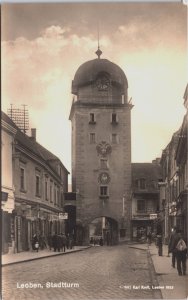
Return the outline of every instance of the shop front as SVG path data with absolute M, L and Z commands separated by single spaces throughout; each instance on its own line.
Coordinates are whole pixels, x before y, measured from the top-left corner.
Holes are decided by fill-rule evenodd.
M 44 208 L 38 206 L 38 205 L 34 206 L 22 204 L 16 206 L 13 216 L 13 232 L 6 235 L 10 240 L 10 235 L 13 234 L 15 239 L 15 247 L 14 251 L 15 253 L 32 250 L 32 240 L 35 233 L 39 239 L 40 249 L 43 249 L 49 246 L 48 245 L 49 237 L 53 235 L 55 232 L 58 234 L 65 232 L 64 220 L 60 220 L 59 213 L 53 212 Z
M 131 222 L 131 226 L 132 230 L 131 235 L 133 241 L 139 241 L 137 242 L 143 241 L 143 242 L 147 240 L 147 236 L 149 232 L 153 233 L 154 231 L 154 220 L 150 219 L 150 217 L 135 217 Z

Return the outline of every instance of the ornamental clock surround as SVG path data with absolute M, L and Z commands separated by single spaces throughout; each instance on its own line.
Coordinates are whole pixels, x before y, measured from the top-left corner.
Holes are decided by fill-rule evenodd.
M 99 91 L 104 91 L 108 90 L 108 89 L 110 85 L 110 80 L 105 76 L 101 76 L 103 77 L 99 77 L 96 82 L 96 85 Z

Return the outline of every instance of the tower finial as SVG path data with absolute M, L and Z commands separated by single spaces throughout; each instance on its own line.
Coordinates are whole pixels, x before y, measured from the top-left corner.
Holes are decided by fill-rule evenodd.
M 99 21 L 98 23 L 98 28 L 97 26 L 98 31 L 97 29 L 98 37 L 98 50 L 95 52 L 98 57 L 99 60 L 102 53 L 101 49 L 100 51 L 99 38 Z

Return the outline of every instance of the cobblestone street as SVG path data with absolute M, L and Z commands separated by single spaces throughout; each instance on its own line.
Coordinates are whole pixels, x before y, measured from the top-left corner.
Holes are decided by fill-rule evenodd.
M 29 262 L 20 263 L 15 265 L 7 266 L 3 267 L 2 271 L 3 279 L 3 300 L 23 299 L 38 299 L 42 300 L 47 299 L 62 299 L 66 300 L 73 299 L 141 299 L 152 299 L 161 298 L 160 292 L 152 289 L 151 286 L 156 284 L 151 263 L 149 258 L 147 252 L 142 250 L 129 248 L 127 244 L 111 247 L 93 247 L 85 251 L 54 257 L 47 258 L 40 260 Z M 35 284 L 39 287 L 28 287 Z M 68 287 L 70 283 L 73 287 Z M 25 283 L 25 288 L 22 287 Z

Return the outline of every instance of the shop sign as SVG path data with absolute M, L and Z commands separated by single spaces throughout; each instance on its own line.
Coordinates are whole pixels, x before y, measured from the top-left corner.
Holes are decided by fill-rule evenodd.
M 157 219 L 157 214 L 150 214 L 150 219 L 152 220 Z
M 57 215 L 52 215 L 51 218 L 52 216 L 52 221 L 58 221 L 59 220 L 59 216 Z
M 31 216 L 32 217 L 27 218 L 31 221 L 35 221 L 37 218 Z
M 149 220 L 150 219 L 149 216 L 133 215 L 133 218 L 131 219 L 136 220 Z
M 63 220 L 68 219 L 68 213 L 59 213 L 59 220 Z

